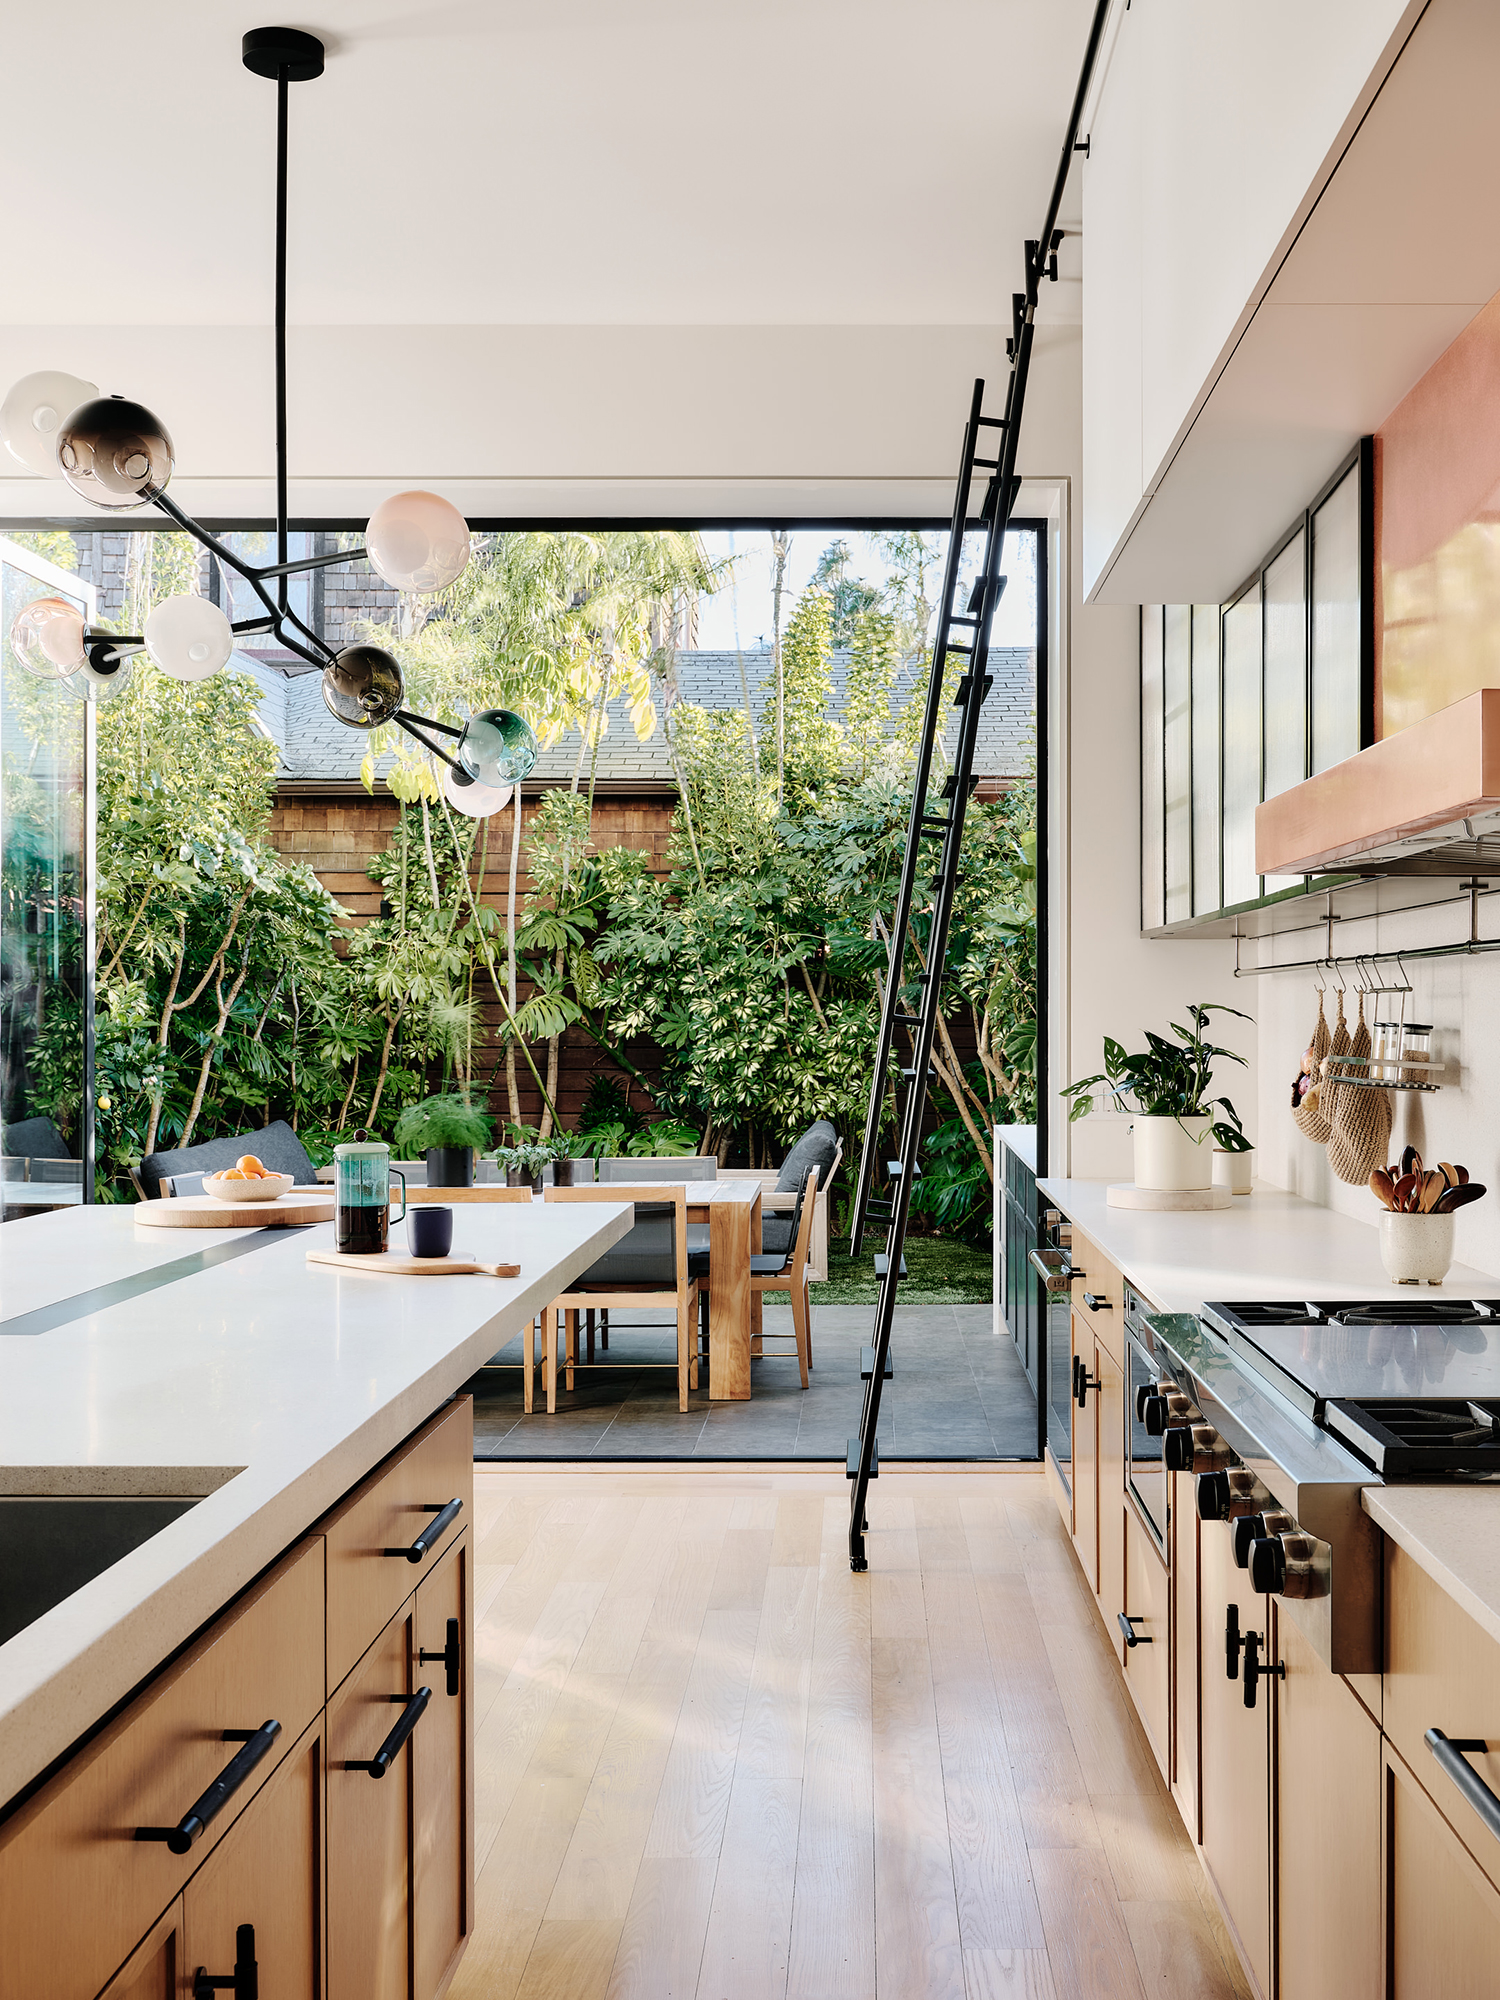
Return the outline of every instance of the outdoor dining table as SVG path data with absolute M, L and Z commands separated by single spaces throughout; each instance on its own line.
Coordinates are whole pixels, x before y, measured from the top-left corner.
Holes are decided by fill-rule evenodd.
M 710 1360 L 709 1400 L 748 1399 L 751 1394 L 751 1344 L 761 1331 L 761 1295 L 752 1289 L 750 1258 L 760 1247 L 762 1189 L 758 1183 L 726 1180 L 695 1180 L 661 1184 L 684 1190 L 689 1224 L 707 1222 L 710 1230 L 709 1293 Z

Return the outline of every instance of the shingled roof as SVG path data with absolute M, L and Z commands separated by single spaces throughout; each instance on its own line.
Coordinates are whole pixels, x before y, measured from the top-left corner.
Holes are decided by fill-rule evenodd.
M 262 686 L 260 722 L 281 753 L 278 781 L 298 789 L 357 784 L 365 747 L 362 734 L 336 721 L 323 702 L 317 673 L 289 677 L 240 653 L 235 661 Z M 992 649 L 988 661 L 994 684 L 982 712 L 974 769 L 981 778 L 1011 778 L 1027 771 L 1033 746 L 1035 655 L 1031 648 Z M 757 729 L 774 671 L 770 648 L 733 652 L 680 651 L 675 658 L 679 699 L 713 710 L 742 709 L 747 685 Z M 596 784 L 617 793 L 638 786 L 670 790 L 674 781 L 661 729 L 643 743 L 637 739 L 625 698 L 610 702 L 598 751 Z M 577 766 L 581 741 L 578 730 L 568 730 L 542 754 L 532 782 L 569 783 Z M 842 710 L 848 663 L 847 652 L 833 652 L 830 712 L 836 717 Z M 955 709 L 945 737 L 950 751 L 955 743 L 958 719 Z M 377 767 L 382 777 L 395 760 L 387 755 Z

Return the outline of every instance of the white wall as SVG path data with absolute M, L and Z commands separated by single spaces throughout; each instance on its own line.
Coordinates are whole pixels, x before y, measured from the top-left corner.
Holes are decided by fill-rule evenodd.
M 1462 1164 L 1493 1193 L 1457 1216 L 1456 1258 L 1500 1274 L 1500 1124 L 1496 1118 L 1494 1050 L 1500 1045 L 1500 960 L 1500 955 L 1405 961 L 1414 992 L 1407 1003 L 1407 1018 L 1434 1024 L 1434 1057 L 1449 1067 L 1437 1093 L 1396 1093 L 1391 1158 L 1410 1142 L 1434 1165 L 1440 1159 Z M 1253 991 L 1260 1023 L 1259 1174 L 1265 1179 L 1373 1226 L 1382 1211 L 1368 1188 L 1347 1186 L 1332 1174 L 1325 1151 L 1301 1135 L 1289 1115 L 1289 1091 L 1316 1020 L 1317 998 L 1311 972 L 1285 971 L 1240 983 Z M 1348 954 L 1463 942 L 1468 935 L 1469 903 L 1448 884 L 1435 883 L 1433 894 L 1452 898 L 1446 908 L 1404 912 L 1337 926 L 1335 949 Z M 1314 957 L 1323 950 L 1324 931 L 1318 929 L 1269 941 L 1262 948 L 1266 962 Z M 1496 935 L 1495 903 L 1481 897 L 1481 934 Z M 1352 991 L 1344 1003 L 1351 1026 L 1356 1016 Z M 1325 1003 L 1330 1026 L 1335 1018 L 1332 992 Z
M 1385 73 L 1422 0 L 1265 0 L 1258 7 L 1203 5 L 1201 0 L 1135 0 L 1119 23 L 1113 54 L 1090 120 L 1090 154 L 1084 166 L 1085 591 L 1092 591 L 1142 499 L 1150 493 L 1278 266 L 1296 227 L 1328 177 L 1349 127 Z

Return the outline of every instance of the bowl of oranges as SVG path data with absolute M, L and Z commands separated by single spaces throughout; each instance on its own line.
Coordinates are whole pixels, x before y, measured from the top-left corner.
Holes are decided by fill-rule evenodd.
M 244 1155 L 239 1158 L 234 1166 L 203 1178 L 203 1192 L 225 1203 L 264 1202 L 275 1200 L 290 1191 L 294 1184 L 294 1176 L 269 1172 L 255 1155 Z

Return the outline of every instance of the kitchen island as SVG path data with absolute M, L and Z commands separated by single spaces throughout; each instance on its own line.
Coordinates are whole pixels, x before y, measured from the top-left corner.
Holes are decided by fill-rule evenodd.
M 21 1575 L 29 1548 L 43 1549 L 61 1503 L 156 1507 L 166 1519 L 120 1559 L 13 1631 L 0 1647 L 0 1870 L 18 1882 L 27 1842 L 76 1848 L 80 1829 L 47 1830 L 90 1779 L 101 1789 L 98 1842 L 113 1844 L 100 1885 L 148 1876 L 169 1846 L 130 1847 L 143 1806 L 118 1779 L 133 1716 L 157 1717 L 162 1740 L 150 1766 L 203 1732 L 165 1723 L 177 1690 L 228 1678 L 207 1708 L 229 1704 L 217 1741 L 277 1725 L 289 1770 L 299 1729 L 320 1773 L 341 1727 L 375 1731 L 358 1770 L 383 1748 L 392 1714 L 413 1673 L 453 1695 L 466 1672 L 473 1430 L 460 1385 L 631 1227 L 629 1204 L 537 1204 L 460 1210 L 454 1249 L 521 1265 L 520 1276 L 397 1277 L 307 1263 L 308 1247 L 330 1243 L 332 1227 L 146 1232 L 126 1207 L 87 1207 L 9 1223 L 0 1233 L 0 1503 L 11 1570 Z M 175 1924 L 162 1962 L 182 1956 L 181 1881 L 169 1876 L 157 1904 L 135 1902 L 118 1921 L 128 1950 L 142 1934 L 131 1909 Z M 329 1897 L 327 1990 L 356 1992 L 376 1968 L 335 1974 L 341 1919 Z M 13 1910 L 0 1925 L 0 1988 L 10 1992 L 26 1938 Z M 367 1645 L 397 1692 L 352 1696 Z M 294 1796 L 295 1783 L 277 1770 L 245 1821 Z M 421 1635 L 422 1595 L 454 1591 L 431 1641 Z M 457 1811 L 469 1786 L 460 1736 L 444 1809 Z M 362 1820 L 380 1821 L 372 1805 L 351 1821 L 344 1852 L 357 1854 Z M 101 1978 L 75 1986 L 59 1962 L 54 1992 L 99 1991 Z M 179 1777 L 166 1818 L 176 1820 L 195 1792 Z M 194 1826 L 188 1831 L 190 1870 L 212 1842 Z M 231 1753 L 200 1741 L 194 1754 L 216 1768 Z M 367 1786 L 370 1801 L 398 1802 L 399 1786 Z M 356 1959 L 371 1943 L 349 1922 Z M 321 1913 L 310 1910 L 311 1936 L 324 1937 Z M 400 1957 L 395 1936 L 374 1943 Z

